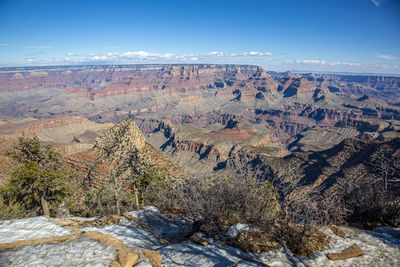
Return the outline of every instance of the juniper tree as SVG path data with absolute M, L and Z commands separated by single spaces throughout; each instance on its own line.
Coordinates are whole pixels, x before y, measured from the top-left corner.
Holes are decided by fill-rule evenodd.
M 6 153 L 22 164 L 16 168 L 11 174 L 11 178 L 9 182 L 5 187 L 4 199 L 10 203 L 17 203 L 23 208 L 29 211 L 36 211 L 41 209 L 44 215 L 50 216 L 49 207 L 63 201 L 70 192 L 69 181 L 73 173 L 64 163 L 62 155 L 55 147 L 55 143 L 45 143 L 40 141 L 37 137 L 31 138 L 19 138 L 13 150 Z

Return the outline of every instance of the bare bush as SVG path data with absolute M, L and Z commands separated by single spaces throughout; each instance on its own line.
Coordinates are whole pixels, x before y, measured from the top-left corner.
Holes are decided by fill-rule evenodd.
M 177 185 L 165 184 L 155 187 L 148 191 L 148 200 L 161 209 L 165 211 L 177 211 L 192 215 L 199 219 L 203 225 L 207 225 L 210 232 L 214 234 L 224 232 L 231 225 L 238 223 L 247 223 L 260 228 L 265 229 L 271 227 L 279 212 L 279 205 L 277 201 L 277 193 L 270 183 L 263 181 L 259 181 L 253 178 L 241 179 L 237 178 L 221 179 L 193 178 Z
M 340 190 L 331 190 L 328 194 L 322 195 L 314 190 L 306 189 L 308 188 L 299 187 L 290 193 L 282 202 L 282 207 L 281 220 L 293 223 L 302 223 L 316 225 L 322 225 L 335 224 L 340 225 L 345 223 L 350 211 L 346 206 L 343 196 Z
M 338 190 L 333 190 L 324 196 L 317 191 L 306 187 L 300 187 L 295 189 L 288 195 L 284 198 L 281 204 L 282 206 L 281 219 L 276 231 L 276 239 L 285 241 L 289 249 L 294 253 L 300 255 L 311 255 L 313 251 L 320 250 L 327 244 L 329 238 L 320 231 L 318 226 L 330 224 L 344 224 L 350 211 L 346 208 L 343 196 Z
M 364 182 L 350 184 L 346 187 L 349 188 L 344 197 L 347 206 L 352 212 L 349 220 L 354 223 L 361 224 L 364 226 L 380 224 L 386 224 L 398 227 L 400 224 L 400 204 L 399 191 L 389 187 L 390 190 L 384 191 L 381 179 L 373 174 L 370 175 L 363 178 Z
M 392 154 L 388 148 L 381 146 L 377 151 L 374 158 L 370 162 L 374 169 L 376 173 L 378 179 L 381 180 L 382 186 L 382 191 L 385 192 L 398 189 L 400 186 L 400 159 L 395 159 Z
M 313 226 L 304 224 L 303 225 L 299 225 L 287 223 L 280 223 L 276 232 L 276 238 L 279 240 L 283 240 L 288 248 L 294 253 L 298 255 L 305 256 L 309 256 L 315 251 L 322 250 L 325 245 L 329 243 L 329 237 L 320 231 L 318 227 Z

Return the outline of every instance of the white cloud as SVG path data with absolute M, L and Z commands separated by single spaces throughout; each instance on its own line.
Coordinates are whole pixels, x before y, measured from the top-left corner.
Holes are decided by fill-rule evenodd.
M 210 52 L 208 55 L 212 56 L 216 56 L 221 57 L 226 55 L 222 52 L 216 51 L 212 51 L 214 52 Z
M 377 7 L 380 7 L 383 2 L 385 2 L 385 0 L 372 0 L 373 4 Z
M 105 56 L 100 56 L 96 55 L 92 57 L 91 56 L 90 60 L 97 61 L 101 60 L 105 60 L 109 57 Z
M 57 65 L 101 64 L 172 64 L 193 63 L 228 64 L 250 64 L 262 66 L 266 69 L 283 71 L 290 70 L 302 70 L 351 72 L 388 73 L 392 74 L 400 72 L 399 64 L 387 64 L 368 62 L 360 62 L 330 61 L 319 59 L 301 59 L 303 60 L 290 59 L 286 60 L 281 58 L 272 57 L 270 52 L 252 51 L 247 52 L 227 53 L 220 51 L 214 51 L 202 54 L 190 54 L 157 53 L 141 50 L 136 51 L 120 52 L 94 53 L 77 55 L 71 52 L 67 53 L 65 57 L 55 58 L 27 58 L 23 61 L 15 62 L 0 62 L 0 66 L 34 66 Z M 389 55 L 377 54 L 381 58 L 388 58 Z
M 291 60 L 287 61 L 287 63 L 304 64 L 322 65 L 329 66 L 341 66 L 339 65 L 346 66 L 361 66 L 361 63 L 353 62 L 349 62 L 331 61 L 319 60 L 313 59 L 309 59 L 311 60 Z
M 253 51 L 249 51 L 251 52 L 247 52 L 240 54 L 243 56 L 270 56 L 273 54 L 269 52 L 263 52 Z
M 107 57 L 115 57 L 121 54 L 118 52 L 110 52 L 105 54 Z
M 197 62 L 202 62 L 220 64 L 259 64 L 256 62 L 265 62 L 265 57 L 273 55 L 269 52 L 254 51 L 235 53 L 227 53 L 220 51 L 213 51 L 206 54 L 188 54 L 160 53 L 150 52 L 143 50 L 136 51 L 118 52 L 119 51 L 103 53 L 89 53 L 82 55 L 80 55 L 74 52 L 67 52 L 63 58 L 44 58 L 27 61 L 24 63 L 10 63 L 8 64 L 22 65 L 26 64 L 31 65 L 71 64 L 79 64 L 83 63 L 88 64 L 119 64 L 150 63 L 154 64 L 159 63 L 174 63 Z M 33 51 L 28 55 L 32 56 L 44 53 Z M 33 50 L 33 45 L 28 47 Z
M 145 58 L 143 57 L 148 57 L 152 54 L 145 51 L 133 51 L 135 52 L 130 51 L 125 53 L 124 53 L 120 56 L 125 57 L 132 58 L 137 57 L 141 58 L 139 57 Z
M 395 57 L 391 55 L 383 54 L 378 54 L 377 57 L 379 58 L 391 60 L 395 60 L 399 58 L 397 57 Z
M 180 60 L 184 60 L 188 59 L 192 57 L 195 57 L 194 54 L 183 54 L 181 55 L 175 55 L 173 59 Z
M 361 63 L 357 62 L 350 62 L 332 61 L 318 60 L 314 59 L 306 60 L 295 60 L 291 59 L 286 61 L 286 63 L 292 66 L 303 66 L 307 65 L 316 68 L 326 68 L 324 67 L 333 68 L 339 70 L 349 70 L 357 72 L 358 71 L 367 71 L 372 70 L 377 71 L 385 69 L 388 70 L 390 69 L 398 72 L 399 66 L 397 65 L 368 62 Z
M 175 55 L 171 53 L 164 53 L 166 54 L 158 53 L 152 53 L 145 51 L 130 51 L 121 54 L 121 57 L 128 58 L 136 58 L 143 59 L 150 58 L 148 59 L 166 58 L 173 58 Z
M 210 56 L 221 57 L 232 57 L 243 56 L 241 57 L 256 56 L 262 57 L 265 56 L 270 56 L 273 54 L 269 52 L 261 52 L 257 51 L 243 52 L 238 54 L 234 53 L 227 53 L 216 51 L 214 51 L 207 54 Z

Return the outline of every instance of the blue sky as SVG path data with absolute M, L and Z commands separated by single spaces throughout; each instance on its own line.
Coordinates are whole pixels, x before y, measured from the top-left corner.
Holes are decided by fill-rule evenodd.
M 266 70 L 333 71 L 390 73 L 400 74 L 400 0 L 247 0 L 208 0 L 162 1 L 144 0 L 140 1 L 40 0 L 0 0 L 0 67 L 10 66 L 96 64 L 189 63 L 229 63 L 262 65 Z

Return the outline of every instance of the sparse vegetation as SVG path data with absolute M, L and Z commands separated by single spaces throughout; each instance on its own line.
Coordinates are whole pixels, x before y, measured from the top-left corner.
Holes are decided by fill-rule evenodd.
M 303 256 L 307 256 L 311 255 L 315 251 L 322 250 L 325 245 L 329 243 L 329 239 L 326 235 L 321 232 L 317 226 L 313 226 L 305 224 L 301 225 L 297 224 L 284 223 L 280 222 L 276 236 L 277 240 L 282 240 L 286 242 L 287 247 L 294 253 Z
M 131 176 L 121 180 L 116 179 L 112 177 L 99 187 L 86 187 L 83 193 L 81 192 L 83 199 L 82 205 L 73 208 L 73 212 L 82 216 L 90 216 L 120 214 L 124 212 L 139 209 L 146 204 L 149 204 L 145 196 L 148 187 L 161 183 L 166 179 L 167 173 L 165 169 L 154 166 L 148 166 L 146 170 L 141 175 Z
M 193 178 L 178 184 L 164 183 L 151 188 L 147 192 L 147 196 L 153 205 L 168 213 L 179 213 L 194 216 L 197 220 L 194 226 L 194 231 L 201 231 L 211 236 L 224 239 L 230 245 L 238 247 L 245 251 L 258 252 L 280 248 L 279 243 L 285 242 L 292 251 L 300 255 L 310 255 L 313 251 L 322 249 L 329 241 L 325 235 L 319 230 L 318 225 L 330 222 L 327 214 L 327 210 L 323 208 L 324 203 L 318 204 L 316 199 L 309 198 L 308 194 L 293 194 L 289 201 L 283 201 L 282 208 L 278 203 L 278 195 L 274 187 L 268 182 L 250 178 L 245 179 L 241 178 L 220 179 L 202 178 Z M 236 238 L 232 238 L 227 235 L 227 229 L 237 223 L 249 224 L 251 228 L 247 231 L 241 233 Z
M 391 187 L 389 187 L 388 191 L 384 191 L 383 180 L 373 175 L 369 175 L 365 177 L 363 182 L 356 183 L 346 182 L 345 185 L 348 190 L 344 196 L 345 201 L 347 208 L 351 210 L 351 215 L 348 222 L 361 226 L 369 228 L 381 224 L 396 226 L 400 225 L 400 200 L 398 190 Z
M 271 184 L 265 181 L 259 181 L 253 178 L 242 179 L 236 178 L 223 179 L 199 178 L 193 178 L 178 184 L 174 184 L 164 183 L 150 189 L 147 194 L 152 203 L 163 211 L 172 212 L 182 212 L 196 217 L 203 230 L 211 235 L 215 235 L 224 234 L 228 227 L 237 223 L 246 223 L 266 230 L 271 228 L 279 213 L 279 207 L 276 191 Z

